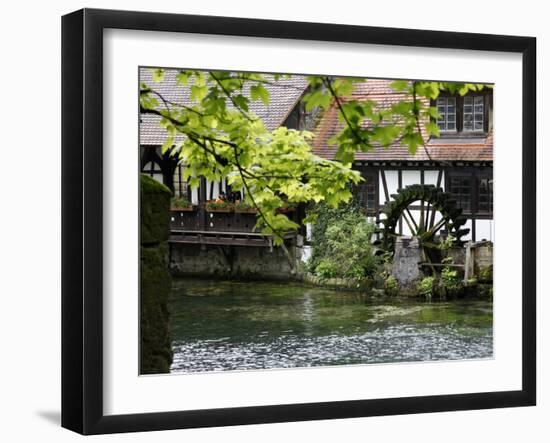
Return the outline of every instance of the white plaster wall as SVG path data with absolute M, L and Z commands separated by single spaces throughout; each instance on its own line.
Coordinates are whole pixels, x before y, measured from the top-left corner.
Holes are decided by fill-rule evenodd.
M 435 170 L 426 170 L 424 173 L 424 183 L 430 185 L 437 185 L 437 179 L 439 171 Z M 442 185 L 444 182 L 444 175 L 442 178 Z
M 466 235 L 462 236 L 461 240 L 467 241 L 472 239 L 472 220 L 470 219 L 468 219 L 466 223 L 462 226 L 462 229 L 469 228 L 470 230 L 470 232 Z
M 421 182 L 420 175 L 420 171 L 418 170 L 403 170 L 402 173 L 402 186 L 403 188 L 409 185 L 418 184 L 422 183 Z
M 494 241 L 494 220 L 476 220 L 476 241 L 480 241 L 484 239 L 487 240 Z
M 198 187 L 196 188 L 192 188 L 191 191 L 191 200 L 193 204 L 198 204 L 199 202 L 198 191 Z
M 386 170 L 385 173 L 386 181 L 389 195 L 396 193 L 398 188 L 398 171 L 394 170 Z M 380 199 L 380 204 L 384 204 L 385 200 L 384 187 L 383 189 L 382 179 L 380 179 L 380 193 L 379 191 Z

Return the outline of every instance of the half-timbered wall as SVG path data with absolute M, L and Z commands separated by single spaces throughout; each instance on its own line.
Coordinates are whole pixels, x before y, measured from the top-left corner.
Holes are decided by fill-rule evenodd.
M 423 166 L 415 165 L 380 164 L 376 165 L 356 165 L 355 168 L 361 172 L 363 177 L 367 181 L 377 180 L 378 195 L 374 212 L 367 210 L 368 215 L 373 216 L 378 221 L 384 218 L 383 209 L 387 201 L 391 200 L 391 195 L 397 193 L 398 189 L 414 184 L 428 184 L 443 188 L 446 192 L 451 192 L 451 178 L 464 175 L 468 177 L 469 197 L 472 203 L 464 211 L 464 215 L 469 219 L 464 227 L 470 229 L 470 233 L 462 238 L 466 240 L 494 240 L 494 224 L 492 210 L 492 188 L 491 192 L 491 202 L 480 201 L 478 193 L 479 181 L 488 177 L 492 180 L 492 166 L 474 166 L 470 165 L 441 167 L 435 165 Z M 404 235 L 411 235 L 410 228 L 401 220 L 398 226 L 399 234 Z M 417 208 L 410 211 L 417 224 L 420 219 L 420 204 Z M 435 224 L 439 221 L 436 215 Z

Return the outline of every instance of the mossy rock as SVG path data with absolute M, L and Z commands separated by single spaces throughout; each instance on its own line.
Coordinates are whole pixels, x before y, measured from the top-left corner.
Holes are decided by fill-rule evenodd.
M 156 374 L 169 372 L 172 360 L 171 337 L 169 323 L 169 313 L 167 303 L 171 287 L 171 278 L 168 268 L 168 244 L 165 242 L 155 247 L 140 247 L 140 331 L 141 341 L 140 374 Z
M 170 233 L 170 206 L 171 192 L 167 187 L 146 175 L 142 174 L 140 184 L 140 240 L 142 244 L 153 244 L 162 242 L 168 240 Z

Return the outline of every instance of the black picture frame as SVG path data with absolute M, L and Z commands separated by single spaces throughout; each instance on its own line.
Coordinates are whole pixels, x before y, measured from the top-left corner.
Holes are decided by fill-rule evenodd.
M 327 24 L 140 12 L 83 9 L 64 16 L 62 20 L 62 414 L 62 426 L 83 434 L 94 434 L 312 420 L 536 405 L 536 106 L 536 38 Z M 103 412 L 103 345 L 102 341 L 103 313 L 103 230 L 102 223 L 103 125 L 102 121 L 103 31 L 108 28 L 307 40 L 507 52 L 522 54 L 522 133 L 523 185 L 522 230 L 522 389 L 516 391 L 492 392 L 298 404 L 288 404 L 106 416 Z

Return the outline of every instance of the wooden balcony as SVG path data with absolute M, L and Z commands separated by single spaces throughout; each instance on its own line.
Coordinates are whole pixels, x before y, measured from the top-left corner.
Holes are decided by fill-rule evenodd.
M 256 212 L 240 212 L 232 209 L 224 211 L 208 211 L 203 205 L 183 210 L 171 209 L 171 231 L 170 242 L 207 245 L 223 245 L 273 247 L 272 236 L 266 236 L 259 233 L 254 229 L 256 222 Z M 285 235 L 285 240 L 291 240 L 296 236 L 296 232 L 291 232 Z M 297 217 L 296 211 L 292 211 L 287 214 L 292 220 L 296 221 Z

